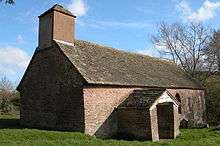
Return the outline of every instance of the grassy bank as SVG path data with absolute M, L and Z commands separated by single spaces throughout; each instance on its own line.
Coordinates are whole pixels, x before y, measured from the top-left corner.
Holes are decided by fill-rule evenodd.
M 93 137 L 79 133 L 71 132 L 65 132 L 51 131 L 32 129 L 23 128 L 19 126 L 19 116 L 0 116 L 0 145 L 2 146 L 15 145 L 30 146 L 49 145 L 47 146 L 54 145 L 58 145 L 62 146 L 66 145 L 93 146 L 132 146 L 171 146 L 220 146 L 220 131 L 212 129 L 185 129 L 181 130 L 181 135 L 177 139 L 173 140 L 156 142 L 154 143 L 150 141 L 141 142 L 139 141 L 135 141 L 113 140 L 105 140 L 97 139 Z

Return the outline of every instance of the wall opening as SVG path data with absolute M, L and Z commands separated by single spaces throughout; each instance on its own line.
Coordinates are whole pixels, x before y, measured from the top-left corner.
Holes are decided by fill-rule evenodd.
M 174 118 L 173 107 L 173 103 L 169 102 L 161 104 L 159 104 L 157 106 L 157 113 L 158 123 L 158 127 L 159 139 L 170 139 L 174 138 Z

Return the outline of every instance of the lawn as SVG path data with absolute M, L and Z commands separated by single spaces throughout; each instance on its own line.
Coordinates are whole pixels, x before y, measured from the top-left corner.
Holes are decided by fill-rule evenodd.
M 110 145 L 119 146 L 158 146 L 212 146 L 220 146 L 220 131 L 212 129 L 185 129 L 181 130 L 181 135 L 175 140 L 169 140 L 157 142 L 145 141 L 146 142 L 136 141 L 112 140 L 103 140 L 99 139 L 79 133 L 73 132 L 66 132 L 50 131 L 34 129 L 30 129 L 19 127 L 19 121 L 18 116 L 0 116 L 0 146 L 9 145 L 21 145 L 23 146 L 56 145 L 64 146 L 69 145 L 94 146 L 106 146 Z

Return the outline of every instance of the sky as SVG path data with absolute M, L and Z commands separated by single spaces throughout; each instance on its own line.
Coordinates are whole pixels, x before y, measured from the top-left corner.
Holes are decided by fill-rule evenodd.
M 162 21 L 169 23 L 182 22 L 180 23 L 199 22 L 219 30 L 220 26 L 220 0 L 135 0 L 58 0 L 17 0 L 15 5 L 7 5 L 1 1 L 0 6 L 0 78 L 6 76 L 16 84 L 18 84 L 21 79 L 38 44 L 38 16 L 55 4 L 61 4 L 75 15 L 77 16 L 75 30 L 76 39 L 85 40 L 116 48 L 127 51 L 140 53 L 156 57 L 160 54 L 154 48 L 151 42 L 151 36 L 155 34 L 158 24 Z

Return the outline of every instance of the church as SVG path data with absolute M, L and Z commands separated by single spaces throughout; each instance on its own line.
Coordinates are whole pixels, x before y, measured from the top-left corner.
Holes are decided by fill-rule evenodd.
M 54 6 L 39 16 L 39 38 L 38 45 L 19 85 L 17 89 L 21 94 L 20 119 L 21 125 L 29 127 L 43 128 L 55 130 L 72 131 L 80 132 L 101 138 L 121 138 L 126 139 L 149 140 L 157 141 L 161 139 L 172 139 L 179 135 L 179 129 L 181 125 L 194 125 L 206 123 L 205 108 L 204 88 L 199 82 L 193 79 L 173 63 L 165 60 L 135 53 L 127 52 L 94 43 L 75 39 L 75 26 L 76 16 L 58 4 Z

